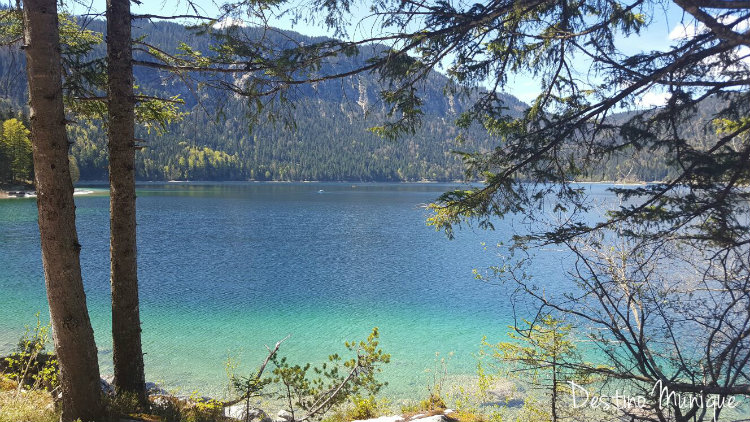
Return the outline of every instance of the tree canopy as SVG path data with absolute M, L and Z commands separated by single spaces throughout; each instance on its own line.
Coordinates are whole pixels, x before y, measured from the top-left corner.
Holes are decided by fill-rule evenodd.
M 649 397 L 646 408 L 617 410 L 634 420 L 710 420 L 723 411 L 702 405 L 709 394 L 724 397 L 750 394 L 750 315 L 748 210 L 750 167 L 748 103 L 750 76 L 750 3 L 739 1 L 676 1 L 672 4 L 642 0 L 498 1 L 474 3 L 377 1 L 372 10 L 384 33 L 376 39 L 393 45 L 361 69 L 377 71 L 389 84 L 382 97 L 391 105 L 391 119 L 373 130 L 384 136 L 398 136 L 420 124 L 422 103 L 417 88 L 431 69 L 443 67 L 450 80 L 446 92 L 462 92 L 474 99 L 472 107 L 457 119 L 460 128 L 479 122 L 498 142 L 490 152 L 468 151 L 463 154 L 468 174 L 485 180 L 483 186 L 448 192 L 431 205 L 430 223 L 452 235 L 454 226 L 475 223 L 488 229 L 505 216 L 524 222 L 525 229 L 515 235 L 510 252 L 513 261 L 494 270 L 524 296 L 539 305 L 538 318 L 553 314 L 586 329 L 603 359 L 591 366 L 580 361 L 573 366 L 602 376 L 602 383 L 635 387 Z M 675 170 L 662 181 L 640 186 L 610 188 L 621 200 L 616 204 L 597 204 L 573 180 L 590 174 L 623 154 L 654 154 Z M 559 292 L 543 290 L 525 275 L 532 247 L 553 243 L 568 247 L 574 267 L 565 275 L 574 282 L 572 291 Z M 655 22 L 661 6 L 681 8 L 685 33 L 664 50 L 627 50 L 620 45 L 626 37 L 635 37 Z M 540 93 L 521 116 L 506 115 L 500 93 L 510 87 L 511 75 L 521 72 L 532 75 L 540 84 Z M 346 24 L 339 14 L 348 10 L 349 2 L 325 2 L 326 23 L 339 29 Z M 654 385 L 704 400 L 687 403 L 664 402 L 651 392 Z M 638 101 L 647 94 L 664 94 L 664 107 L 643 108 Z M 714 111 L 707 116 L 702 113 L 708 103 Z

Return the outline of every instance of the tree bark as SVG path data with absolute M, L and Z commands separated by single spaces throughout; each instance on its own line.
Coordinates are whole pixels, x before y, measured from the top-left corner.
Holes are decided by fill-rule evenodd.
M 30 105 L 30 116 L 38 211 L 42 256 L 55 350 L 59 364 L 62 399 L 62 421 L 71 421 L 79 418 L 84 421 L 98 420 L 101 415 L 100 377 L 94 336 L 88 313 L 82 280 L 79 256 L 81 248 L 77 238 L 73 189 L 68 162 L 68 145 L 63 104 L 61 63 L 56 0 L 24 0 L 23 7 L 25 30 L 25 47 Z
M 135 161 L 134 106 L 130 0 L 107 0 L 107 21 L 108 110 L 109 115 L 108 132 L 110 193 L 110 240 L 113 352 L 115 386 L 118 393 L 127 392 L 136 394 L 141 404 L 147 404 L 139 311 L 137 266 L 136 227 Z

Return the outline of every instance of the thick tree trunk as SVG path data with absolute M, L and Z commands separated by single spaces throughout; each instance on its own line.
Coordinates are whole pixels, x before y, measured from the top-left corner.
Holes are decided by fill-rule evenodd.
M 66 133 L 61 80 L 61 65 L 56 0 L 25 0 L 23 4 L 25 27 L 25 46 L 30 104 L 30 115 L 41 246 L 55 350 L 60 367 L 60 381 L 62 396 L 62 421 L 71 421 L 79 418 L 84 421 L 97 420 L 101 415 L 100 378 L 95 341 L 87 309 L 79 259 L 80 247 L 76 232 L 73 190 L 68 162 L 68 141 Z
M 116 391 L 135 393 L 142 404 L 146 404 L 145 380 L 140 325 L 137 268 L 134 149 L 134 108 L 130 0 L 107 0 L 107 46 L 109 117 L 108 132 L 110 191 L 110 228 L 113 354 Z

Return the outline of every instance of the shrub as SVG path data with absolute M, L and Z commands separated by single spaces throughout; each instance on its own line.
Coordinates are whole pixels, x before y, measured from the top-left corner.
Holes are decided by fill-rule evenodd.
M 378 401 L 373 395 L 366 397 L 356 396 L 352 398 L 352 407 L 345 413 L 347 421 L 368 419 L 375 418 L 382 415 L 386 411 L 388 410 L 388 402 L 384 400 Z
M 17 389 L 18 385 L 19 384 L 15 381 L 2 375 L 0 375 L 0 392 L 7 391 L 13 391 Z
M 25 332 L 18 343 L 15 352 L 0 361 L 0 368 L 7 378 L 17 383 L 17 391 L 24 387 L 31 390 L 42 389 L 52 391 L 58 387 L 58 364 L 54 355 L 46 352 L 46 347 L 49 341 L 50 326 L 42 324 L 37 312 L 36 317 L 36 325 L 33 329 L 27 326 Z
M 137 394 L 126 392 L 122 392 L 118 394 L 110 396 L 108 395 L 104 397 L 104 404 L 111 421 L 117 421 L 121 418 L 144 411 L 140 406 Z
M 183 400 L 170 396 L 159 396 L 151 398 L 151 412 L 153 416 L 157 416 L 162 422 L 218 422 L 228 420 L 223 415 L 223 407 L 221 403 L 212 399 L 206 400 L 199 396 L 197 392 L 193 392 L 188 400 Z M 144 415 L 139 415 L 142 420 Z
M 428 398 L 420 402 L 420 409 L 428 411 L 437 410 L 442 410 L 447 408 L 446 404 L 443 398 L 437 393 L 431 393 Z

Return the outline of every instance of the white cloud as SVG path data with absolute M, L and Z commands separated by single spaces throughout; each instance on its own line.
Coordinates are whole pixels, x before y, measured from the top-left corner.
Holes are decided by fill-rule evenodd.
M 248 25 L 241 19 L 232 17 L 225 17 L 225 18 L 213 24 L 212 27 L 220 30 L 229 28 L 234 26 L 245 27 Z
M 671 95 L 672 94 L 666 93 L 648 92 L 640 98 L 636 100 L 636 105 L 640 108 L 647 108 L 660 107 L 665 106 Z
M 670 40 L 682 40 L 691 38 L 697 35 L 708 31 L 708 28 L 702 23 L 693 21 L 688 23 L 681 22 L 674 27 L 668 36 Z M 739 33 L 743 32 L 750 28 L 750 20 L 744 19 L 733 25 L 732 30 Z M 737 20 L 737 16 L 724 16 L 717 19 L 718 22 L 725 25 L 732 25 Z
M 674 27 L 668 36 L 670 40 L 682 40 L 692 38 L 698 34 L 705 31 L 706 27 L 701 23 L 700 24 L 693 22 L 686 24 L 680 23 Z
M 730 66 L 728 70 L 735 71 L 746 71 L 745 67 L 750 67 L 750 48 L 745 46 L 739 46 L 736 51 L 737 56 L 740 58 L 737 64 Z
M 735 24 L 732 28 L 735 32 L 743 32 L 750 28 L 750 20 L 746 19 L 741 20 Z M 719 18 L 719 22 L 728 25 L 732 24 L 737 18 L 731 16 L 727 16 L 720 19 Z

